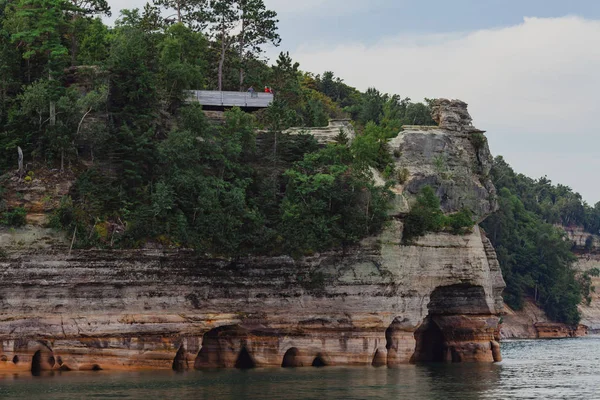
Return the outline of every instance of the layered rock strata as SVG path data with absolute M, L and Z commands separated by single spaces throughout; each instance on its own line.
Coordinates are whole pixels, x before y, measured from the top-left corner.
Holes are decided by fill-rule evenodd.
M 589 298 L 584 300 L 579 307 L 581 315 L 581 324 L 587 326 L 590 332 L 595 333 L 600 332 L 600 276 L 597 276 L 597 272 L 600 271 L 600 236 L 591 234 L 585 231 L 580 227 L 564 227 L 569 239 L 573 244 L 573 251 L 577 258 L 574 267 L 579 274 L 589 274 L 591 290 L 589 294 Z
M 187 368 L 352 365 L 392 366 L 412 362 L 490 362 L 500 360 L 498 340 L 498 316 L 503 307 L 501 295 L 504 285 L 493 248 L 477 226 L 466 235 L 429 234 L 408 244 L 402 241 L 403 217 L 423 185 L 434 185 L 447 213 L 469 206 L 479 220 L 495 209 L 494 190 L 485 173 L 491 161 L 486 145 L 474 147 L 469 136 L 475 132 L 463 102 L 440 101 L 436 110 L 440 128 L 407 128 L 392 142 L 399 168 L 406 168 L 408 175 L 405 184 L 394 187 L 397 197 L 389 225 L 381 235 L 365 240 L 354 248 L 294 260 L 288 257 L 253 257 L 231 260 L 200 258 L 191 251 L 133 250 L 126 251 L 74 250 L 54 245 L 39 247 L 30 230 L 23 233 L 31 245 L 13 237 L 0 260 L 0 369 L 40 371 L 50 369 L 73 370 L 171 368 L 178 370 Z M 440 156 L 445 160 L 446 169 L 438 168 Z

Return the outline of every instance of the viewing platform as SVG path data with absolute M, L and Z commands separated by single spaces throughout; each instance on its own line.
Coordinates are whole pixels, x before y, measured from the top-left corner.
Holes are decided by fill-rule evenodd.
M 189 93 L 188 101 L 193 102 L 198 102 L 202 105 L 204 109 L 211 110 L 222 110 L 228 108 L 237 106 L 248 111 L 256 110 L 268 107 L 272 102 L 275 96 L 271 93 L 257 92 L 212 91 L 208 90 L 190 90 Z

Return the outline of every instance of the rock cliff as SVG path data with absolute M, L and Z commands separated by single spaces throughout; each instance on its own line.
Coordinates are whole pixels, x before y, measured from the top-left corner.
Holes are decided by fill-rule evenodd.
M 392 189 L 398 194 L 389 225 L 381 235 L 366 239 L 354 248 L 294 260 L 288 257 L 253 257 L 231 260 L 200 258 L 190 251 L 137 250 L 70 250 L 48 239 L 47 232 L 32 234 L 31 228 L 3 234 L 4 251 L 0 259 L 0 369 L 27 369 L 35 373 L 45 369 L 80 370 L 109 369 L 247 367 L 259 366 L 386 365 L 427 361 L 500 361 L 498 339 L 498 315 L 503 309 L 501 294 L 504 284 L 493 247 L 477 226 L 467 235 L 429 234 L 409 244 L 402 243 L 403 216 L 424 184 L 435 187 L 446 213 L 469 207 L 480 220 L 496 208 L 494 188 L 487 176 L 491 159 L 486 143 L 472 139 L 481 132 L 472 127 L 465 103 L 458 101 L 438 100 L 435 113 L 439 128 L 407 127 L 391 144 L 400 170 L 406 169 L 406 181 Z
M 577 258 L 574 268 L 581 274 L 595 270 L 600 271 L 600 236 L 587 233 L 583 229 L 578 227 L 572 228 L 564 228 L 573 244 L 573 251 Z M 581 314 L 581 324 L 587 326 L 590 331 L 596 333 L 600 332 L 600 276 L 595 276 L 591 273 L 590 277 L 591 291 L 589 295 L 589 303 L 586 298 L 579 307 Z

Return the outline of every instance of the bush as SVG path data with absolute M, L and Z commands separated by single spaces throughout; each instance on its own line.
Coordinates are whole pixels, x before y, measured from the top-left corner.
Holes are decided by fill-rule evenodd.
M 474 224 L 471 211 L 465 208 L 456 213 L 450 215 L 445 218 L 444 225 L 450 229 L 451 233 L 458 235 L 466 234 L 472 231 Z
M 5 212 L 1 214 L 0 219 L 0 224 L 11 227 L 18 227 L 26 225 L 26 215 L 27 213 L 25 209 L 21 207 L 18 207 L 11 210 Z
M 397 173 L 397 177 L 398 183 L 402 185 L 402 184 L 406 183 L 408 179 L 410 174 L 408 169 L 406 168 L 401 168 Z
M 476 150 L 480 150 L 487 142 L 487 138 L 481 133 L 476 132 L 478 133 L 474 133 L 470 135 L 470 140 Z
M 409 242 L 416 237 L 421 236 L 428 232 L 438 232 L 448 230 L 453 234 L 465 234 L 470 232 L 474 224 L 471 211 L 465 208 L 458 212 L 445 217 L 440 208 L 440 202 L 433 189 L 429 186 L 425 186 L 418 197 L 415 206 L 413 206 L 404 221 L 403 238 L 403 242 Z
M 404 221 L 403 238 L 403 242 L 409 242 L 416 237 L 421 236 L 428 232 L 436 232 L 441 230 L 443 226 L 444 215 L 440 209 L 440 202 L 431 186 L 425 186 L 418 197 L 416 204 L 412 208 Z

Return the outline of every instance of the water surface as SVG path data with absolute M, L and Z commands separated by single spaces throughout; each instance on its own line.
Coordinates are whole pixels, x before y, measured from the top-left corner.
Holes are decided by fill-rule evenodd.
M 69 372 L 33 377 L 28 374 L 0 374 L 0 398 L 5 399 L 142 399 L 146 400 L 166 398 L 183 399 L 283 399 L 288 400 L 307 399 L 529 399 L 600 398 L 600 336 L 572 339 L 550 340 L 509 341 L 502 344 L 504 361 L 496 364 L 446 364 L 408 365 L 397 368 L 349 368 L 331 367 L 321 368 L 233 370 L 193 371 L 181 374 L 170 372 L 119 373 L 115 372 Z

